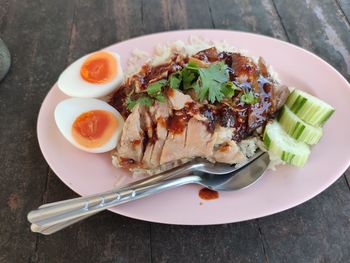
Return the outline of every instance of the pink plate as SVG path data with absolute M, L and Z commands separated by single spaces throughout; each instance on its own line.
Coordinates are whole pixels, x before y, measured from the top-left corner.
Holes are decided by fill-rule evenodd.
M 220 193 L 219 199 L 208 201 L 201 200 L 198 196 L 199 186 L 189 185 L 114 208 L 110 211 L 130 217 L 149 221 L 173 224 L 200 225 L 228 223 L 241 221 L 260 217 L 279 212 L 303 203 L 321 192 L 338 179 L 350 164 L 350 126 L 347 120 L 350 112 L 350 88 L 348 82 L 331 66 L 323 60 L 309 52 L 288 43 L 264 36 L 248 33 L 218 30 L 187 30 L 155 34 L 136 38 L 116 44 L 107 48 L 122 55 L 124 68 L 131 51 L 136 48 L 148 51 L 152 51 L 156 43 L 179 40 L 187 41 L 190 35 L 196 35 L 215 41 L 225 40 L 236 47 L 248 50 L 251 55 L 261 55 L 270 63 L 279 74 L 280 78 L 284 84 L 305 90 L 323 99 L 335 107 L 336 111 L 324 128 L 324 135 L 320 143 L 313 147 L 311 157 L 303 169 L 287 166 L 279 167 L 276 172 L 269 171 L 255 184 L 245 189 L 234 192 L 228 192 Z M 75 148 L 66 141 L 59 132 L 56 126 L 53 113 L 57 103 L 66 98 L 55 85 L 48 94 L 43 103 L 38 118 L 38 138 L 41 149 L 48 163 L 61 180 L 77 193 L 83 196 L 109 190 L 115 186 L 130 182 L 131 178 L 125 170 L 113 168 L 109 154 L 91 154 L 83 152 Z

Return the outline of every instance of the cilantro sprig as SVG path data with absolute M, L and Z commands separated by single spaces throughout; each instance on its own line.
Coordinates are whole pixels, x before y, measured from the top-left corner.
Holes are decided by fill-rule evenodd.
M 171 74 L 169 78 L 169 87 L 173 89 L 179 89 L 182 81 L 182 73 L 181 71 L 177 71 L 177 72 Z
M 232 97 L 234 94 L 234 90 L 238 88 L 229 80 L 228 66 L 222 61 L 221 62 L 213 63 L 207 68 L 202 68 L 198 67 L 195 63 L 189 63 L 182 71 L 183 86 L 184 90 L 188 89 L 193 88 L 199 96 L 200 101 L 207 99 L 212 103 L 219 102 L 225 97 Z
M 152 106 L 154 100 L 148 97 L 144 96 L 139 98 L 136 100 L 132 100 L 129 96 L 126 101 L 128 110 L 132 111 L 131 110 L 138 104 L 143 105 L 149 106 L 148 107 Z
M 236 90 L 239 89 L 234 83 L 229 80 L 228 66 L 222 61 L 210 64 L 208 68 L 202 68 L 193 62 L 189 62 L 182 70 L 172 73 L 167 80 L 163 79 L 153 83 L 149 84 L 146 90 L 147 95 L 142 96 L 136 100 L 132 100 L 128 98 L 127 104 L 130 111 L 136 104 L 150 105 L 151 106 L 156 99 L 161 102 L 165 102 L 166 99 L 164 95 L 164 87 L 168 86 L 168 88 L 185 90 L 193 89 L 197 94 L 200 101 L 204 101 L 206 99 L 212 103 L 220 102 L 225 98 L 230 98 L 234 95 Z M 242 100 L 247 101 L 251 101 L 250 94 L 245 94 Z
M 156 82 L 154 82 L 148 85 L 146 92 L 148 96 L 145 95 L 135 100 L 132 100 L 129 96 L 126 101 L 128 109 L 132 110 L 137 104 L 144 105 L 151 107 L 155 99 L 161 102 L 165 102 L 165 97 L 163 93 L 163 87 L 167 85 L 167 80 L 163 79 Z
M 235 91 L 239 89 L 233 82 L 230 81 L 226 83 L 221 87 L 221 92 L 226 96 L 224 97 L 231 98 L 235 93 Z
M 260 101 L 259 97 L 256 97 L 252 91 L 248 91 L 250 92 L 245 92 L 241 95 L 240 100 L 240 101 L 245 103 L 248 104 L 254 104 Z
M 161 102 L 165 102 L 165 97 L 163 94 L 163 87 L 167 85 L 167 80 L 166 80 L 163 79 L 156 82 L 149 84 L 149 85 L 146 91 L 149 96 Z

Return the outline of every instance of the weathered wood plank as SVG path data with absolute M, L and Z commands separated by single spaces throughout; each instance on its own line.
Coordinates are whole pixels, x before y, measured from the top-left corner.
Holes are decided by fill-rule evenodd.
M 350 190 L 350 167 L 345 171 L 344 175 L 348 185 L 348 186 Z
M 130 219 L 109 212 L 105 212 L 63 231 L 51 236 L 39 236 L 35 258 L 39 262 L 62 262 L 66 261 L 73 262 L 147 262 L 150 257 L 150 246 L 149 223 Z M 141 28 L 141 21 L 136 14 L 140 14 L 140 10 L 137 6 L 137 2 L 81 1 L 75 1 L 74 18 L 69 38 L 69 45 L 65 53 L 68 63 L 87 53 L 112 44 L 126 37 L 132 37 L 137 27 Z M 50 173 L 44 198 L 44 202 L 51 202 L 76 196 L 51 172 Z M 124 24 L 120 23 L 125 19 L 128 23 Z M 69 249 L 65 248 L 69 243 Z M 62 70 L 67 65 L 63 65 Z
M 100 49 L 117 41 L 115 15 L 113 12 L 113 2 L 103 1 L 75 1 L 74 19 L 69 40 L 70 42 L 68 52 L 69 52 L 68 59 L 69 63 L 86 54 Z
M 259 32 L 279 38 L 286 39 L 284 28 L 277 24 L 272 27 L 270 23 L 256 22 L 258 18 L 263 16 L 264 20 L 271 19 L 276 23 L 278 15 L 282 16 L 283 21 L 285 21 L 284 14 L 276 14 L 273 8 L 269 8 L 270 15 L 267 17 L 268 12 L 260 12 L 258 3 L 254 3 L 253 7 L 244 2 L 248 7 L 241 11 L 239 8 L 234 11 L 242 19 L 236 19 L 232 16 L 233 8 L 228 4 L 220 7 L 212 8 L 213 19 L 215 26 L 232 29 L 252 31 L 256 31 L 258 24 L 260 27 Z M 270 229 L 265 227 L 265 221 L 260 220 L 259 225 L 261 225 L 261 232 L 264 237 L 264 243 L 271 241 L 272 245 L 265 248 L 268 261 L 275 262 L 280 262 L 284 260 L 282 250 L 285 254 L 287 249 L 291 259 L 298 262 L 303 260 L 303 254 L 288 248 L 287 244 L 280 244 L 277 242 L 272 242 L 276 239 L 283 238 L 276 234 L 276 236 L 269 236 Z M 293 233 L 294 226 L 292 222 L 284 222 L 277 219 L 279 215 L 268 217 L 273 223 L 287 231 Z M 348 203 L 343 202 L 335 208 L 334 203 L 334 199 L 321 198 L 324 206 L 329 207 L 330 213 L 334 213 L 340 206 L 340 209 Z M 339 193 L 339 188 L 331 188 L 331 194 L 336 197 L 344 193 L 348 199 L 350 194 L 346 192 L 345 180 L 341 180 L 338 184 L 342 185 L 342 193 Z M 312 247 L 312 253 L 321 255 L 319 257 L 326 257 L 325 248 L 321 245 Z M 301 7 L 294 6 L 293 2 L 288 2 L 288 6 L 283 0 L 283 8 L 291 13 Z M 311 26 L 306 29 L 302 28 L 291 30 L 298 33 L 307 35 L 316 28 Z M 332 233 L 323 232 L 324 238 L 330 243 L 339 241 Z M 312 200 L 307 203 L 308 207 L 318 212 L 319 205 L 317 200 Z M 303 238 L 305 243 L 318 243 L 314 236 L 307 236 Z M 330 23 L 343 25 L 342 17 L 338 14 Z M 346 250 L 346 238 L 343 236 L 338 245 L 342 248 L 339 250 Z M 319 222 L 319 228 L 328 224 L 326 218 L 320 217 Z M 335 225 L 333 228 L 334 233 L 343 231 L 343 226 Z M 280 257 L 272 257 L 275 247 L 281 251 Z M 340 34 L 350 34 L 346 27 L 342 28 L 338 28 Z M 338 42 L 334 42 L 335 49 L 338 47 L 343 50 L 344 46 L 339 46 Z M 300 213 L 301 208 L 297 207 L 292 210 L 296 213 Z M 304 15 L 305 21 L 299 23 L 308 24 L 307 19 L 308 15 Z M 324 47 L 324 41 L 321 37 L 320 47 Z M 288 34 L 287 38 L 291 35 L 289 27 L 286 27 Z M 301 214 L 301 221 L 304 217 L 307 221 L 307 215 Z M 333 10 L 334 6 L 329 6 L 327 10 Z M 342 67 L 344 64 L 344 59 L 338 66 Z M 335 250 L 329 249 L 328 252 L 335 253 Z M 346 221 L 346 215 L 340 219 Z M 299 16 L 298 12 L 294 12 L 295 16 Z M 334 207 L 335 211 L 331 212 L 331 207 Z M 291 38 L 292 42 L 295 41 L 295 37 Z M 312 51 L 314 46 L 310 45 Z M 298 45 L 302 42 L 296 42 Z M 251 12 L 255 15 L 250 15 Z M 317 28 L 320 27 L 320 22 Z
M 0 123 L 2 123 L 0 131 L 0 182 L 1 186 L 0 197 L 0 216 L 1 220 L 0 229 L 0 262 L 28 262 L 36 248 L 36 235 L 31 233 L 26 218 L 29 210 L 40 205 L 47 175 L 47 166 L 41 154 L 36 137 L 36 122 L 38 111 L 44 96 L 57 77 L 60 66 L 65 64 L 65 60 L 63 55 L 66 51 L 67 43 L 66 39 L 72 15 L 72 9 L 69 1 L 50 2 L 44 1 L 10 1 L 9 11 L 4 19 L 5 25 L 2 29 L 2 35 L 12 53 L 12 67 L 7 77 L 0 85 Z M 38 10 L 34 15 L 27 10 Z M 5 1 L 1 3 L 9 4 Z
M 320 1 L 314 0 L 306 1 L 302 0 L 290 1 L 287 6 L 284 0 L 274 0 L 278 12 L 281 18 L 288 35 L 291 42 L 301 46 L 315 53 L 326 60 L 336 68 L 349 80 L 350 78 L 350 27 L 334 1 Z
M 346 17 L 347 22 L 350 24 L 350 1 L 346 0 L 335 0 L 339 5 L 341 9 Z
M 296 262 L 328 262 L 344 262 L 349 256 L 348 238 L 350 229 L 349 220 L 349 189 L 343 176 L 338 182 L 325 192 L 303 205 L 283 213 L 259 220 L 266 246 L 268 260 L 272 262 Z M 350 68 L 350 49 L 349 26 L 334 2 L 330 1 L 290 1 L 287 6 L 284 1 L 274 0 L 278 12 L 288 36 L 291 42 L 301 46 L 319 55 L 328 61 L 340 71 L 345 77 L 349 78 Z
M 210 14 L 208 4 L 206 1 L 196 0 L 192 1 L 178 0 L 174 1 L 168 0 L 161 1 L 157 0 L 143 1 L 143 31 L 145 34 L 170 30 L 177 30 L 189 28 L 212 28 L 212 23 L 210 18 Z M 200 15 L 203 19 L 197 19 Z
M 269 262 L 296 262 L 300 263 L 319 262 L 348 262 L 350 255 L 350 245 L 349 241 L 350 231 L 350 198 L 349 191 L 346 185 L 344 177 L 342 177 L 327 190 L 310 201 L 293 209 L 275 215 L 260 219 L 259 220 L 266 246 L 267 256 Z
M 209 0 L 209 4 L 214 25 L 217 28 L 245 31 L 254 32 L 285 40 L 286 38 L 283 28 L 280 23 L 278 16 L 270 0 L 247 0 L 241 1 L 237 0 L 231 1 L 223 1 L 219 3 L 214 0 Z
M 174 1 L 168 0 L 161 1 L 157 0 L 151 0 L 149 1 L 143 1 L 142 6 L 142 13 L 143 33 L 146 34 L 170 30 L 176 30 L 190 28 L 211 28 L 212 24 L 210 20 L 210 15 L 207 1 L 196 0 L 192 1 L 178 0 Z M 204 18 L 200 20 L 195 18 L 199 15 Z
M 150 1 L 143 1 L 141 7 L 141 17 L 142 27 L 142 33 L 147 34 L 149 34 L 168 30 L 169 26 L 168 15 L 168 11 L 164 6 L 167 4 L 161 3 L 166 1 L 150 0 L 148 0 Z M 137 32 L 140 34 L 141 32 Z
M 2 37 L 2 33 L 4 30 L 7 24 L 7 19 L 9 16 L 9 11 L 10 1 L 8 0 L 6 1 L 2 1 L 0 7 L 0 37 Z
M 250 221 L 237 224 L 233 224 L 202 227 L 176 226 L 152 224 L 151 231 L 152 258 L 154 262 L 217 262 L 221 261 L 228 262 L 262 262 L 265 258 L 263 243 L 260 237 L 260 232 L 256 221 Z M 241 5 L 238 0 L 234 3 L 227 1 L 223 1 L 219 4 L 214 1 L 186 1 L 186 11 L 180 11 L 187 13 L 187 26 L 193 25 L 193 27 L 213 27 L 248 31 L 252 31 L 285 39 L 283 28 L 278 23 L 278 17 L 271 3 L 267 1 L 244 1 Z M 150 24 L 155 25 L 159 24 L 170 30 L 181 28 L 183 24 L 182 15 L 166 12 L 154 22 L 150 18 Z M 250 17 L 245 19 L 237 19 L 237 17 Z M 182 7 L 178 0 L 174 3 Z
M 37 246 L 36 262 L 73 262 L 148 262 L 150 257 L 149 226 L 146 222 L 135 220 L 108 212 L 103 212 L 71 227 L 63 230 L 51 236 L 40 236 Z M 48 180 L 48 187 L 44 197 L 46 203 L 76 196 L 51 171 Z
M 249 221 L 240 223 L 211 226 L 178 226 L 170 225 L 152 224 L 152 258 L 154 262 L 211 262 L 264 262 L 264 256 L 262 244 L 260 240 L 257 221 Z
M 4 221 L 0 226 L 0 262 L 112 262 L 172 262 L 246 261 L 257 262 L 280 262 L 285 260 L 292 262 L 320 261 L 345 262 L 349 255 L 349 195 L 343 178 L 321 195 L 301 206 L 280 214 L 261 219 L 237 224 L 202 227 L 176 226 L 153 224 L 134 220 L 106 212 L 49 237 L 38 236 L 29 232 L 29 225 L 26 221 L 26 212 L 42 203 L 41 197 L 48 202 L 77 196 L 50 172 L 46 183 L 47 167 L 37 145 L 35 130 L 36 117 L 41 101 L 61 71 L 70 62 L 86 53 L 128 38 L 148 33 L 185 28 L 205 28 L 214 27 L 255 32 L 283 39 L 287 39 L 279 20 L 280 15 L 291 40 L 323 56 L 343 72 L 348 72 L 346 56 L 350 46 L 347 37 L 349 33 L 345 18 L 333 2 L 319 3 L 315 1 L 299 2 L 276 0 L 277 14 L 270 0 L 218 1 L 153 0 L 149 1 L 136 0 L 94 1 L 44 1 L 36 2 L 3 0 L 0 6 L 0 30 L 14 56 L 14 64 L 9 76 L 0 86 L 0 123 L 6 123 L 6 131 L 1 125 L 0 134 L 0 147 L 6 151 L 0 151 L 0 183 L 4 186 L 0 194 L 0 218 Z M 302 5 L 305 10 L 294 14 L 286 9 L 299 10 Z M 340 1 L 343 10 L 345 1 Z M 346 174 L 350 183 L 350 172 Z

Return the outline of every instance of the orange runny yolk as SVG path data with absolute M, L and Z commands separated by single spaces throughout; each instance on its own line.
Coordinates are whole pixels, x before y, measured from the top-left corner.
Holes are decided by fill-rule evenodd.
M 76 142 L 85 147 L 90 148 L 95 148 L 101 146 L 110 140 L 118 126 L 118 122 L 114 114 L 111 112 L 103 110 L 90 110 L 92 111 L 85 112 L 76 118 L 72 126 L 72 135 Z
M 91 83 L 97 83 L 101 84 L 109 82 L 117 75 L 117 62 L 115 57 L 111 54 L 102 50 L 91 55 L 86 59 L 81 68 L 80 73 L 83 79 Z

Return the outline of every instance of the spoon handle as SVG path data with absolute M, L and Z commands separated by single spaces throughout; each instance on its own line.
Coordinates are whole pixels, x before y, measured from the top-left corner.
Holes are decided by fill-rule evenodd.
M 58 202 L 52 205 L 47 205 L 36 210 L 31 211 L 28 215 L 28 219 L 32 224 L 31 228 L 33 232 L 37 232 L 45 234 L 50 234 L 55 232 L 79 221 L 89 216 L 117 205 L 121 204 L 141 198 L 183 185 L 193 183 L 197 183 L 200 181 L 200 177 L 195 175 L 190 175 L 182 177 L 173 178 L 162 181 L 150 182 L 146 183 L 142 182 L 123 188 L 114 190 L 88 197 L 80 198 L 73 203 L 74 199 Z

